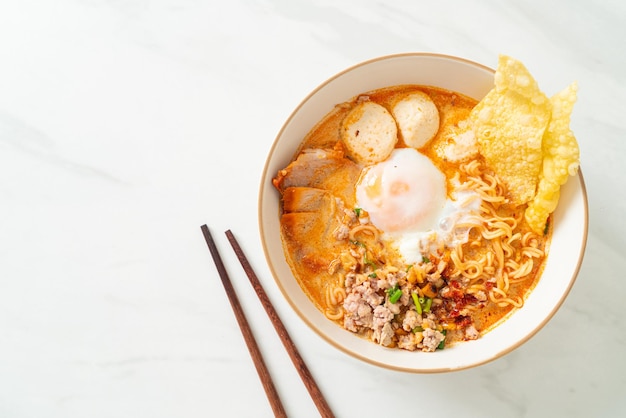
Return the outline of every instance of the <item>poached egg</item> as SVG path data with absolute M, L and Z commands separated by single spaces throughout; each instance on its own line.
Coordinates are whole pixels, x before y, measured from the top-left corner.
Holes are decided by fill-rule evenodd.
M 397 249 L 407 264 L 421 262 L 424 257 L 444 246 L 451 247 L 467 242 L 470 228 L 466 225 L 477 222 L 481 201 L 477 193 L 469 191 L 456 191 L 457 184 L 452 184 L 452 190 L 449 197 L 446 177 L 429 158 L 412 148 L 401 148 L 393 150 L 388 159 L 364 168 L 356 187 L 356 205 L 368 212 L 371 223 L 383 232 L 383 238 L 391 242 Z

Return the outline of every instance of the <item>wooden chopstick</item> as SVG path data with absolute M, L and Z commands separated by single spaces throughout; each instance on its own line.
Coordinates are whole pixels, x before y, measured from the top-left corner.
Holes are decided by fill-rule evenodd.
M 287 417 L 286 413 L 271 377 L 242 308 L 223 263 L 220 255 L 210 232 L 206 225 L 202 225 L 201 228 L 226 292 L 249 351 L 275 416 L 278 417 Z
M 239 244 L 231 231 L 227 230 L 225 233 L 253 287 L 256 293 L 289 355 L 318 410 L 323 418 L 332 418 L 334 415 L 305 363 L 273 306 Z

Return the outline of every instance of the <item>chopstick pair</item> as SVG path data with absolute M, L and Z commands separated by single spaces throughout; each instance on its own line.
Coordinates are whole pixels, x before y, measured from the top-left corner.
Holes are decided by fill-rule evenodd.
M 283 324 L 241 248 L 231 231 L 227 229 L 225 233 L 247 276 L 281 340 L 319 412 L 322 417 L 329 418 L 334 416 L 323 395 Z M 206 241 L 244 338 L 273 411 L 276 417 L 287 417 L 285 410 L 250 327 L 223 263 L 208 226 L 202 224 L 201 229 Z

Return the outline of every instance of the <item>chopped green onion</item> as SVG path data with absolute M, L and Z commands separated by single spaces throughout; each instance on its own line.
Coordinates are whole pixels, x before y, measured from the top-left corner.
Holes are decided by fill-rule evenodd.
M 389 296 L 389 302 L 392 303 L 396 303 L 400 299 L 402 295 L 402 291 L 400 288 L 396 288 Z
M 401 297 L 402 293 L 402 292 L 398 285 L 396 283 L 396 285 L 392 287 L 387 289 L 386 292 L 389 297 L 389 302 L 394 303 Z
M 361 208 L 354 208 L 354 211 L 358 219 L 359 216 L 360 217 L 362 210 Z
M 423 311 L 426 312 L 430 312 L 430 310 L 432 303 L 432 299 L 430 298 L 426 298 L 425 301 L 423 308 Z
M 424 328 L 422 326 L 418 326 L 412 329 L 412 331 L 413 333 L 422 332 L 424 331 Z
M 413 269 L 413 264 L 409 265 L 408 266 L 405 271 L 405 272 L 409 272 L 411 269 L 412 267 Z
M 355 241 L 351 241 L 351 244 L 365 248 L 365 244 L 357 240 L 353 240 Z
M 425 298 L 423 297 L 419 297 L 418 300 L 420 304 L 420 306 L 424 306 L 425 302 Z
M 439 344 L 437 347 L 437 349 L 444 349 L 445 345 L 445 337 L 447 333 L 447 329 L 446 331 L 445 329 L 440 332 L 444 335 L 444 338 Z
M 428 257 L 424 256 L 422 258 L 422 262 L 425 263 L 430 263 L 431 261 Z
M 367 276 L 370 278 L 376 278 L 377 276 L 378 275 L 374 272 L 370 274 Z
M 412 298 L 414 302 L 414 303 L 417 313 L 421 315 L 422 314 L 422 310 L 421 305 L 419 302 L 417 293 L 411 293 Z
M 373 269 L 375 270 L 377 267 L 377 265 L 365 255 L 363 260 L 364 264 L 368 265 Z

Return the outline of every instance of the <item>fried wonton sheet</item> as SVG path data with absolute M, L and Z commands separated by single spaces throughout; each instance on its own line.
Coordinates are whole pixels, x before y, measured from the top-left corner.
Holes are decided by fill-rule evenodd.
M 540 175 L 537 192 L 534 198 L 529 204 L 525 212 L 525 218 L 532 229 L 538 233 L 544 230 L 548 216 L 556 209 L 560 195 L 560 187 L 567 182 L 569 176 L 577 173 L 579 165 L 579 148 L 575 137 L 569 126 L 571 113 L 577 98 L 577 84 L 573 83 L 551 98 L 552 108 L 552 116 L 543 139 L 543 169 Z
M 470 115 L 481 151 L 488 164 L 508 186 L 511 201 L 518 206 L 529 201 L 534 197 L 542 168 L 542 137 L 551 117 L 551 105 L 549 100 L 540 90 L 537 83 L 522 63 L 501 54 L 495 76 L 495 86 L 474 109 Z
M 579 164 L 579 149 L 574 135 L 570 129 L 570 116 L 576 99 L 577 85 L 573 83 L 550 99 L 540 90 L 536 81 L 522 63 L 508 56 L 500 55 L 494 81 L 494 87 L 473 110 L 470 116 L 481 152 L 487 163 L 507 186 L 510 194 L 509 198 L 512 203 L 518 205 L 529 203 L 524 216 L 531 228 L 538 234 L 544 231 L 547 219 L 557 206 L 561 187 L 571 175 L 576 175 Z

